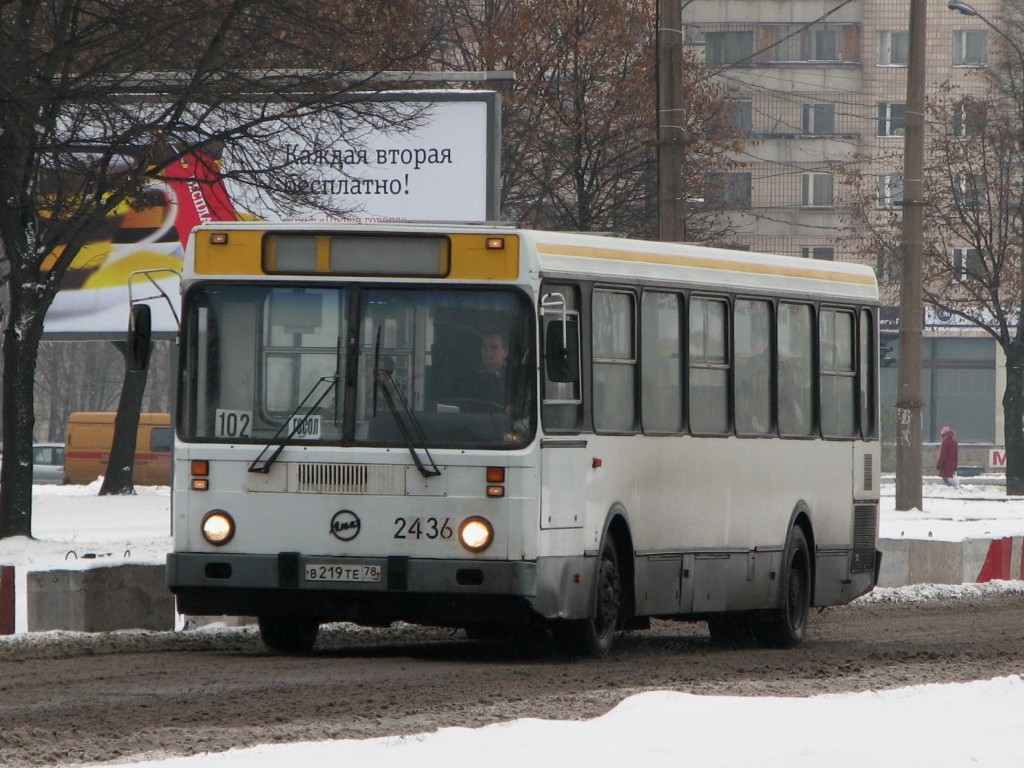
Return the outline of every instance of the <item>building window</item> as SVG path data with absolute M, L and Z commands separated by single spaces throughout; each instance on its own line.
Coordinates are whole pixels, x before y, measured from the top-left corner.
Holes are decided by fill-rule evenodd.
M 987 30 L 960 30 L 953 33 L 953 65 L 968 67 L 987 65 Z
M 705 36 L 705 62 L 707 66 L 724 66 L 735 65 L 750 59 L 753 54 L 753 31 L 707 32 Z
M 819 260 L 834 261 L 834 246 L 801 246 L 801 256 L 804 258 Z
M 729 116 L 729 123 L 734 130 L 744 133 L 750 132 L 752 128 L 752 116 L 753 108 L 751 99 L 735 99 L 730 102 L 731 110 Z
M 963 138 L 973 135 L 983 130 L 985 125 L 984 113 L 979 103 L 969 100 L 965 100 L 955 104 L 951 118 L 951 134 L 956 137 Z
M 881 174 L 877 176 L 877 208 L 892 208 L 901 204 L 903 199 L 903 180 L 901 174 Z
M 987 195 L 987 185 L 984 176 L 969 174 L 957 174 L 954 178 L 954 201 L 961 208 L 967 210 L 977 210 L 982 207 L 983 202 Z
M 758 27 L 758 57 L 759 61 L 782 63 L 827 62 L 856 61 L 855 44 L 858 34 L 856 26 L 848 24 L 767 24 Z
M 824 172 L 804 172 L 802 176 L 802 192 L 801 203 L 802 207 L 819 208 L 832 208 L 834 204 L 834 178 L 832 173 Z
M 751 208 L 752 178 L 751 173 L 736 172 L 721 174 L 710 174 L 708 180 L 709 187 L 705 198 L 710 209 L 717 210 L 745 210 Z
M 984 267 L 980 252 L 977 248 L 971 247 L 955 247 L 953 250 L 953 264 L 956 275 L 961 279 L 972 278 L 980 280 L 984 278 L 985 274 Z
M 877 254 L 875 270 L 879 281 L 886 282 L 896 281 L 902 278 L 902 253 L 899 247 L 895 246 L 885 248 Z
M 802 133 L 809 135 L 829 135 L 835 133 L 835 105 L 831 103 L 813 103 L 802 105 Z
M 813 27 L 806 31 L 806 61 L 842 61 L 841 50 L 840 30 L 836 26 L 824 26 Z
M 879 31 L 878 36 L 878 48 L 877 65 L 882 66 L 907 66 L 909 59 L 909 31 Z
M 906 104 L 901 102 L 877 102 L 877 126 L 876 135 L 881 137 L 890 136 L 903 136 L 905 131 Z

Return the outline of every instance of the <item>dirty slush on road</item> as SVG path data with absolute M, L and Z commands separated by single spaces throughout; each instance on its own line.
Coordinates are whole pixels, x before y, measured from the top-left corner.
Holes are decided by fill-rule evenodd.
M 622 634 L 611 657 L 598 661 L 570 658 L 548 648 L 519 642 L 471 641 L 462 633 L 404 625 L 389 629 L 369 629 L 347 625 L 326 626 L 311 656 L 278 656 L 267 654 L 254 628 L 174 633 L 124 632 L 92 635 L 57 633 L 17 636 L 0 641 L 0 763 L 8 768 L 25 768 L 195 754 L 265 743 L 416 734 L 448 726 L 473 727 L 517 718 L 584 719 L 602 714 L 630 695 L 655 688 L 703 695 L 802 696 L 987 679 L 1024 672 L 1024 595 L 996 594 L 907 604 L 871 602 L 833 608 L 814 614 L 806 641 L 797 649 L 721 648 L 711 644 L 704 624 L 655 621 L 651 630 Z

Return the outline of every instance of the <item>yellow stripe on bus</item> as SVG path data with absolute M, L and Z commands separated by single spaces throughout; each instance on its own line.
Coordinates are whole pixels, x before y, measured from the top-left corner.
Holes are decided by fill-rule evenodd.
M 545 255 L 580 257 L 671 265 L 708 269 L 820 280 L 873 286 L 877 283 L 873 274 L 844 272 L 750 262 L 740 262 L 703 256 L 626 251 L 619 249 L 537 243 L 537 251 Z

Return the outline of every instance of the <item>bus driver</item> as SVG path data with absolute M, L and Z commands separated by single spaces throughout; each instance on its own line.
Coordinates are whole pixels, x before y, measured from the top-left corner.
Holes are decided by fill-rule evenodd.
M 504 405 L 507 399 L 506 388 L 507 364 L 510 352 L 505 336 L 498 332 L 487 332 L 481 337 L 480 352 L 480 369 L 467 380 L 464 395 L 468 398 Z

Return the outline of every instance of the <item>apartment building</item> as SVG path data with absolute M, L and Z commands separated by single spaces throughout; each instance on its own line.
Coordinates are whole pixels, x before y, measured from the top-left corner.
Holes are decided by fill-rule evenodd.
M 874 265 L 891 304 L 896 304 L 899 254 L 881 253 L 858 234 L 852 210 L 872 198 L 879 214 L 899 207 L 902 197 L 902 157 L 906 111 L 906 79 L 909 56 L 909 0 L 682 0 L 684 44 L 703 48 L 704 59 L 736 105 L 736 121 L 749 135 L 731 183 L 729 218 L 742 243 L 751 249 L 819 259 L 857 261 Z M 924 440 L 936 442 L 942 425 L 953 424 L 963 442 L 998 445 L 1002 442 L 1002 358 L 995 343 L 979 332 L 932 313 L 926 317 L 924 353 Z M 1003 48 L 992 40 L 998 33 L 981 18 L 962 15 L 947 9 L 947 0 L 927 0 L 926 98 L 934 98 L 947 83 L 969 92 L 984 92 L 984 69 Z M 884 413 L 892 414 L 896 383 L 896 367 L 882 370 Z M 1001 0 L 977 0 L 970 5 L 995 25 L 1001 14 Z M 885 316 L 895 318 L 895 306 L 886 308 Z M 883 422 L 883 435 L 895 428 Z M 898 355 L 898 345 L 890 344 L 893 355 Z

